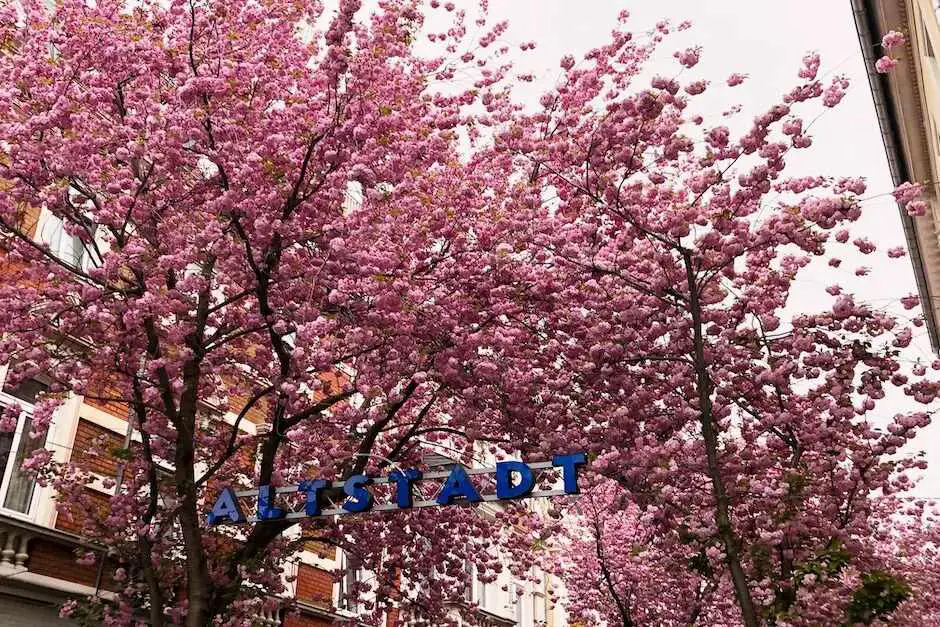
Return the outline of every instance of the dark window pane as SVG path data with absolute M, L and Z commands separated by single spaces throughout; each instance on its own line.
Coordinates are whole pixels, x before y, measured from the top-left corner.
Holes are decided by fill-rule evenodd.
M 14 434 L 12 433 L 0 433 L 0 476 L 1 478 L 10 459 L 10 455 L 11 451 Z
M 8 394 L 29 404 L 34 404 L 40 394 L 48 389 L 48 386 L 34 379 L 28 379 L 23 381 L 18 385 L 14 387 L 12 386 L 4 385 L 3 391 Z

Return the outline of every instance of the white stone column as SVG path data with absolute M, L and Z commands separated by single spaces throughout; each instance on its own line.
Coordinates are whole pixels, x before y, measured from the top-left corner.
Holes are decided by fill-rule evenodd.
M 29 557 L 28 550 L 28 544 L 32 537 L 31 535 L 24 533 L 20 535 L 18 546 L 18 549 L 14 557 L 15 559 L 15 565 L 20 568 L 25 568 L 25 564 Z
M 2 551 L 0 551 L 0 564 L 3 564 L 12 566 L 16 551 L 16 543 L 19 534 L 12 530 L 7 530 L 5 539 Z

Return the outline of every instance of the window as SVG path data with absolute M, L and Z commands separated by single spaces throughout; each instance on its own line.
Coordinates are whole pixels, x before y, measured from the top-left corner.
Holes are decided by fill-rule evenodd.
M 347 215 L 360 209 L 366 200 L 367 196 L 370 192 L 366 188 L 360 180 L 350 180 L 347 183 L 342 206 L 343 215 Z M 371 185 L 371 193 L 378 193 L 387 196 L 391 194 L 394 190 L 394 185 L 388 182 L 379 182 Z
M 473 603 L 474 573 L 474 567 L 470 560 L 464 560 L 463 564 L 464 580 L 465 584 L 463 592 L 463 600 L 467 603 Z
M 356 181 L 351 181 L 347 183 L 342 209 L 345 216 L 357 210 L 362 206 L 364 199 L 364 189 L 362 184 Z
M 46 210 L 45 218 L 41 223 L 39 235 L 40 241 L 48 246 L 52 254 L 71 267 L 85 271 L 100 264 L 95 261 L 97 256 L 92 245 L 86 246 L 80 237 L 67 233 L 64 221 Z M 92 227 L 92 233 L 97 234 L 97 227 Z
M 361 583 L 362 579 L 362 569 L 357 566 L 344 552 L 340 561 L 340 566 L 344 571 L 343 576 L 339 581 L 337 585 L 338 591 L 337 608 L 356 614 L 360 611 L 358 602 L 359 590 L 357 584 Z
M 35 451 L 43 447 L 45 443 L 45 438 L 33 438 L 29 436 L 32 426 L 32 410 L 39 394 L 46 389 L 46 385 L 34 380 L 28 380 L 15 387 L 5 386 L 0 394 L 0 406 L 6 407 L 18 403 L 22 409 L 13 432 L 0 432 L 0 471 L 2 475 L 0 482 L 0 501 L 3 509 L 28 516 L 33 508 L 36 483 L 21 467 L 24 461 Z
M 546 624 L 546 600 L 544 594 L 537 592 L 533 594 L 533 619 L 536 625 L 541 627 Z
M 485 609 L 488 603 L 488 596 L 489 584 L 483 581 L 479 581 L 479 606 Z
M 178 504 L 177 497 L 174 489 L 165 489 L 169 486 L 172 486 L 174 482 L 174 473 L 171 467 L 155 457 L 154 462 L 157 477 L 158 493 L 158 502 L 165 511 L 172 511 Z M 150 484 L 145 482 L 138 491 L 138 495 L 142 498 L 148 498 L 150 493 Z M 172 529 L 166 533 L 174 533 L 177 528 L 175 524 Z

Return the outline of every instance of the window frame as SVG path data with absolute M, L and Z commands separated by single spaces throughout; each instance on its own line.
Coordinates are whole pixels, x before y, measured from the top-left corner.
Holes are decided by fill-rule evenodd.
M 525 590 L 522 584 L 515 582 L 510 588 L 510 601 L 517 627 L 524 627 L 526 615 L 525 608 Z
M 492 600 L 490 593 L 490 583 L 478 578 L 479 586 L 479 593 L 476 601 L 479 607 L 486 610 Z
M 338 579 L 334 585 L 335 597 L 335 606 L 337 610 L 348 616 L 358 616 L 362 611 L 362 605 L 359 601 L 358 597 L 355 599 L 349 599 L 347 593 L 350 587 L 348 583 L 351 577 L 354 583 L 362 583 L 364 580 L 364 571 L 361 567 L 351 568 L 350 563 L 345 551 L 340 551 L 339 562 L 339 566 L 342 571 L 342 577 Z
M 539 627 L 542 627 L 548 623 L 548 611 L 546 598 L 545 594 L 540 591 L 534 591 L 532 595 L 532 620 L 533 624 Z
M 10 482 L 12 481 L 16 458 L 24 437 L 29 437 L 24 428 L 26 419 L 32 419 L 35 405 L 4 392 L 0 384 L 0 407 L 5 408 L 15 404 L 19 405 L 21 410 L 17 419 L 17 426 L 13 433 L 9 457 L 2 472 L 2 480 L 0 480 L 0 514 L 26 521 L 35 521 L 38 511 L 38 503 L 42 487 L 32 478 L 33 490 L 25 513 L 5 506 Z M 51 423 L 40 447 L 45 448 L 53 434 L 54 425 Z M 5 376 L 0 381 L 2 385 Z

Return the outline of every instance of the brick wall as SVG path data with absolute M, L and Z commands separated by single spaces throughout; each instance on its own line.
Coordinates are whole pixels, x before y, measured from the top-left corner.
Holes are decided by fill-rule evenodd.
M 268 406 L 266 399 L 262 399 L 250 408 L 245 416 L 248 421 L 257 424 L 261 423 L 266 421 Z M 242 410 L 250 399 L 250 395 L 233 395 L 229 400 L 228 410 L 237 414 Z
M 111 430 L 81 418 L 77 425 L 72 454 L 72 460 L 79 468 L 111 478 L 115 477 L 119 461 L 112 452 L 122 448 L 124 441 L 123 436 Z M 96 454 L 88 453 L 95 448 Z
M 297 588 L 296 599 L 320 606 L 328 607 L 332 606 L 333 580 L 331 573 L 306 564 L 299 564 L 297 576 Z
M 13 282 L 17 281 L 23 284 L 22 279 L 22 271 L 25 266 L 22 262 L 12 262 L 0 248 L 0 281 L 7 282 Z
M 19 219 L 20 225 L 26 235 L 30 237 L 34 237 L 41 212 L 41 208 L 21 204 L 18 206 L 19 212 Z M 10 188 L 9 184 L 4 181 L 0 181 L 0 194 Z
M 107 517 L 110 505 L 109 496 L 90 488 L 85 488 L 82 503 L 78 506 L 71 507 L 69 514 L 60 513 L 56 518 L 54 528 L 77 535 L 83 535 L 83 524 L 87 516 L 91 516 L 94 520 L 103 520 Z
M 43 575 L 94 587 L 97 571 L 97 564 L 86 566 L 77 563 L 77 556 L 74 548 L 39 538 L 31 541 L 29 547 L 29 559 L 26 565 L 29 571 Z M 101 583 L 106 583 L 104 576 Z
M 320 542 L 313 540 L 311 540 L 304 543 L 304 549 L 317 555 L 318 557 L 329 560 L 336 560 L 336 547 L 330 544 L 324 542 Z
M 338 372 L 326 372 L 319 376 L 325 386 L 314 394 L 314 400 L 320 401 L 328 395 L 338 393 L 347 380 L 346 376 Z M 269 396 L 258 401 L 245 415 L 247 420 L 256 424 L 266 422 L 270 404 Z M 250 399 L 250 394 L 232 395 L 229 400 L 227 409 L 237 415 Z M 249 389 L 250 385 L 246 380 L 245 389 Z
M 329 627 L 333 625 L 333 622 L 319 617 L 307 616 L 297 613 L 291 613 L 286 616 L 283 625 L 285 627 Z
M 93 398 L 85 397 L 83 402 L 87 405 L 108 413 L 123 420 L 127 420 L 128 412 L 128 405 L 114 400 L 101 400 Z M 108 399 L 108 392 L 97 395 L 102 399 Z

